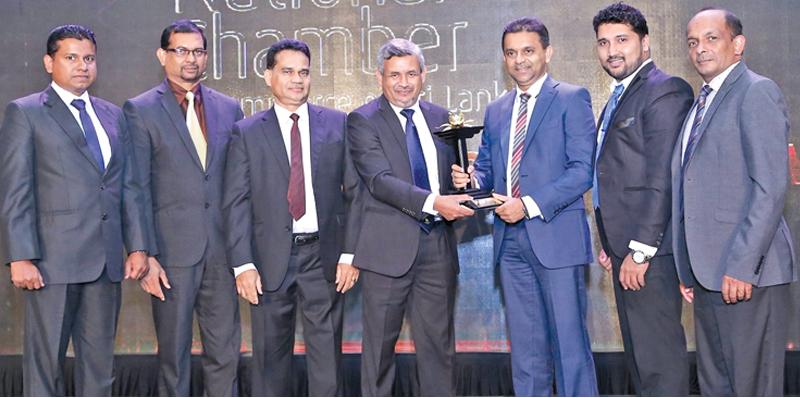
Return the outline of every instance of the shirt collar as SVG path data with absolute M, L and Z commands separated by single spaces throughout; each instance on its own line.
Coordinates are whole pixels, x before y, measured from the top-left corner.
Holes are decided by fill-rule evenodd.
M 305 102 L 294 111 L 290 111 L 277 103 L 274 103 L 274 109 L 277 117 L 279 121 L 291 120 L 291 114 L 294 113 L 298 114 L 301 120 L 308 120 L 308 104 L 309 103 Z
M 421 109 L 419 105 L 419 99 L 417 99 L 417 101 L 411 106 L 406 108 L 402 108 L 395 105 L 390 102 L 389 103 L 391 107 L 398 116 L 402 115 L 401 111 L 405 109 L 410 109 L 414 110 L 414 114 L 418 114 L 421 113 Z
M 175 96 L 178 103 L 180 104 L 184 101 L 186 94 L 188 91 L 176 83 L 167 78 L 166 80 L 169 87 L 172 92 Z M 198 83 L 191 89 L 195 96 L 195 103 L 202 103 L 202 95 L 201 84 Z
M 91 107 L 91 103 L 90 98 L 88 91 L 84 91 L 80 96 L 76 96 L 76 95 L 58 85 L 56 82 L 52 81 L 51 86 L 56 93 L 67 106 L 71 106 L 72 101 L 76 99 L 80 99 L 84 101 L 87 105 L 87 107 Z
M 613 80 L 609 86 L 612 93 L 614 89 L 618 84 L 623 84 L 623 94 L 632 81 L 640 72 L 645 66 L 652 62 L 652 58 L 648 58 L 638 67 L 636 71 L 625 78 L 621 81 Z
M 709 82 L 704 83 L 708 85 L 716 92 L 717 90 L 718 92 L 725 80 L 732 71 L 741 61 L 739 61 L 729 66 L 729 67 L 721 73 L 715 77 Z
M 517 93 L 516 97 L 518 98 L 522 93 L 526 93 L 530 95 L 533 100 L 538 96 L 540 92 L 544 82 L 550 74 L 546 73 L 536 81 L 526 90 L 521 90 L 518 85 L 516 88 Z

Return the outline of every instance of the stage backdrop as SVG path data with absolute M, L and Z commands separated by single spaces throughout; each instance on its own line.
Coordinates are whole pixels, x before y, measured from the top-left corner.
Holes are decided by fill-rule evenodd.
M 271 106 L 271 97 L 262 79 L 267 48 L 280 37 L 307 40 L 312 50 L 312 102 L 350 112 L 381 93 L 373 73 L 375 52 L 388 38 L 407 37 L 423 47 L 429 70 L 423 98 L 460 112 L 480 123 L 486 106 L 512 86 L 502 70 L 500 43 L 502 27 L 511 19 L 532 15 L 541 18 L 549 28 L 555 52 L 549 71 L 554 78 L 587 87 L 591 91 L 595 113 L 599 113 L 608 95 L 609 78 L 598 65 L 594 48 L 595 38 L 591 22 L 597 10 L 609 4 L 607 0 L 540 0 L 518 1 L 476 0 L 87 0 L 3 0 L 0 7 L 0 103 L 44 89 L 50 80 L 41 65 L 48 31 L 59 24 L 76 23 L 90 26 L 97 34 L 99 79 L 90 92 L 118 104 L 159 83 L 163 76 L 155 55 L 161 30 L 174 19 L 191 18 L 207 29 L 209 57 L 205 84 L 239 99 L 247 116 Z M 729 8 L 742 18 L 747 42 L 746 60 L 750 68 L 777 81 L 787 98 L 794 126 L 800 126 L 800 78 L 796 70 L 800 62 L 796 23 L 800 18 L 800 2 L 792 0 L 680 0 L 631 0 L 648 18 L 653 59 L 665 71 L 684 77 L 696 88 L 702 83 L 688 61 L 685 40 L 686 21 L 699 9 L 710 4 Z M 459 223 L 461 266 L 456 316 L 458 351 L 504 351 L 508 349 L 498 279 L 490 258 L 491 214 L 480 214 L 471 220 Z M 621 351 L 622 347 L 610 278 L 596 263 L 586 269 L 590 309 L 588 315 L 594 351 Z M 149 299 L 135 283 L 126 282 L 116 348 L 119 353 L 153 353 L 156 348 Z M 8 267 L 0 267 L 0 354 L 19 354 L 22 346 L 22 295 L 10 285 Z M 361 327 L 360 297 L 358 289 L 346 295 L 345 350 L 360 351 Z M 798 204 L 799 167 L 792 155 L 793 177 L 785 212 L 796 237 L 800 235 Z M 794 289 L 794 300 L 788 304 L 794 315 L 786 348 L 794 349 L 800 337 L 797 317 L 800 289 Z M 247 305 L 242 304 L 243 352 L 250 346 L 250 317 Z M 690 343 L 693 348 L 692 308 L 686 305 L 684 317 Z M 398 349 L 411 350 L 407 328 Z M 796 128 L 791 141 L 798 143 Z M 586 215 L 594 230 L 591 212 Z

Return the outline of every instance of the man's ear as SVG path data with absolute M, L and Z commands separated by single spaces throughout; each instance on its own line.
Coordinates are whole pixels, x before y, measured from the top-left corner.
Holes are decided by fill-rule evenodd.
M 45 69 L 46 70 L 48 74 L 52 74 L 53 68 L 53 59 L 49 54 L 45 54 L 43 58 L 43 62 Z
M 168 52 L 161 48 L 157 48 L 156 55 L 162 67 L 165 66 L 167 54 L 167 53 Z
M 740 57 L 743 55 L 745 48 L 746 43 L 746 39 L 744 35 L 739 35 L 733 38 L 734 45 L 734 52 L 736 56 Z

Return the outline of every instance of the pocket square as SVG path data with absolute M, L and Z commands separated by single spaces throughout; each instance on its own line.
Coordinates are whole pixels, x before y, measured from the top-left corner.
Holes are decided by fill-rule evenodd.
M 616 125 L 617 128 L 625 128 L 633 125 L 637 122 L 636 121 L 635 117 L 629 117 L 629 118 L 619 121 Z

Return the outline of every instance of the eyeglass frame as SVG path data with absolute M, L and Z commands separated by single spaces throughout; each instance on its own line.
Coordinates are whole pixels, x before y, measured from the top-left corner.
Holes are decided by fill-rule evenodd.
M 201 48 L 196 48 L 191 50 L 187 48 L 183 47 L 179 47 L 175 48 L 167 48 L 163 51 L 172 52 L 177 58 L 185 58 L 191 53 L 196 59 L 208 55 L 208 50 Z

